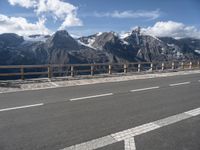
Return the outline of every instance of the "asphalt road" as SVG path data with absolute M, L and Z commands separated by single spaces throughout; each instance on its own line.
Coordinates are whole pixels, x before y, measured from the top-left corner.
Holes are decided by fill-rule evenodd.
M 50 89 L 9 93 L 0 94 L 0 150 L 53 150 L 62 149 L 74 145 L 100 138 L 111 134 L 165 118 L 191 110 L 200 107 L 200 74 L 195 74 L 191 75 L 185 75 L 161 78 L 148 79 L 89 85 Z M 200 116 L 197 115 L 163 127 L 134 137 L 136 150 L 167 150 L 171 149 L 178 150 L 200 150 Z M 99 148 L 99 149 L 111 149 L 115 150 L 120 149 L 124 149 L 125 145 L 125 141 L 121 141 Z

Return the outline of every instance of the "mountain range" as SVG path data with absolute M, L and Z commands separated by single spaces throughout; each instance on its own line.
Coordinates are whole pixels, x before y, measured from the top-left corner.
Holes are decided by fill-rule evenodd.
M 187 38 L 181 39 L 175 39 L 171 37 L 156 37 L 149 35 L 142 34 L 139 30 L 134 30 L 121 35 L 114 32 L 108 32 L 98 33 L 93 35 L 77 38 L 73 38 L 66 30 L 56 31 L 53 35 L 40 35 L 20 36 L 16 34 L 12 33 L 8 33 L 0 34 L 0 65 L 26 65 L 49 64 L 65 64 L 86 63 L 127 62 L 148 61 L 177 61 L 194 60 L 200 58 L 200 39 Z

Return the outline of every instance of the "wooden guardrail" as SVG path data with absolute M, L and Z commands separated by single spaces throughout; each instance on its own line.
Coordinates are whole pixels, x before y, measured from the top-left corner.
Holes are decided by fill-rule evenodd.
M 175 70 L 196 69 L 200 69 L 200 61 L 192 61 L 190 62 L 148 62 L 126 63 L 108 63 L 86 64 L 60 64 L 38 65 L 20 65 L 4 66 L 0 66 L 0 77 L 11 77 L 16 76 L 22 79 L 23 80 L 27 77 L 33 76 L 42 77 L 46 76 L 49 78 L 51 78 L 55 76 L 71 76 L 73 77 L 77 75 L 84 75 L 82 74 L 89 75 L 89 74 L 92 76 L 96 74 L 104 73 L 113 74 L 111 73 L 121 72 L 125 73 L 132 72 L 145 72 L 143 71 L 150 72 L 154 71 Z

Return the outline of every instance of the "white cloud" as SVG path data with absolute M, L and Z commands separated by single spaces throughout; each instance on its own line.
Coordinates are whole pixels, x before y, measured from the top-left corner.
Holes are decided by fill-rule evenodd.
M 128 11 L 121 12 L 115 11 L 112 15 L 112 17 L 121 18 L 143 18 L 154 19 L 158 19 L 156 18 L 160 17 L 160 11 L 158 10 L 154 10 L 156 11 L 136 11 L 138 12 Z
M 67 15 L 73 13 L 73 11 L 76 11 L 77 7 L 73 6 L 72 4 L 68 3 L 58 0 L 39 0 L 38 9 L 37 7 L 36 12 L 39 14 L 45 12 L 50 12 L 54 14 L 59 18 L 63 18 L 63 20 L 66 16 Z
M 23 7 L 28 8 L 35 6 L 36 2 L 36 0 L 8 0 L 10 4 L 14 6 L 15 5 L 19 5 Z
M 127 11 L 123 11 L 119 12 L 121 11 L 108 12 L 104 13 L 96 12 L 93 14 L 95 17 L 105 17 L 120 18 L 143 18 L 152 19 L 150 20 L 156 19 L 160 17 L 161 13 L 159 9 L 152 11 L 139 10 L 141 11 L 133 11 L 129 10 Z
M 162 22 L 163 21 L 155 23 L 155 25 L 151 27 L 143 28 L 142 31 L 143 33 L 153 35 L 159 37 L 165 37 L 165 36 L 177 38 L 177 39 L 180 38 L 190 37 L 193 38 L 200 38 L 200 30 L 199 30 L 194 26 L 188 26 L 184 24 L 179 22 L 170 21 Z
M 82 23 L 78 18 L 74 17 L 72 14 L 67 16 L 62 24 L 59 29 L 61 30 L 67 28 L 65 27 L 70 27 L 74 26 L 75 23 L 77 27 L 78 26 L 82 26 Z
M 45 20 L 44 18 L 40 18 L 36 23 L 32 23 L 28 22 L 25 18 L 21 17 L 9 17 L 5 15 L 1 14 L 0 15 L 0 33 L 15 33 L 21 35 L 41 34 L 50 34 L 51 32 L 45 26 Z
M 59 19 L 59 20 L 63 21 L 63 22 L 60 28 L 64 29 L 64 28 L 68 27 L 77 26 L 81 26 L 83 25 L 81 20 L 77 17 L 77 12 L 78 8 L 71 4 L 63 1 L 61 0 L 9 0 L 10 4 L 13 5 L 19 5 L 26 8 L 33 8 L 36 13 L 40 16 L 40 15 L 44 16 L 47 14 L 51 14 L 52 16 L 55 20 Z

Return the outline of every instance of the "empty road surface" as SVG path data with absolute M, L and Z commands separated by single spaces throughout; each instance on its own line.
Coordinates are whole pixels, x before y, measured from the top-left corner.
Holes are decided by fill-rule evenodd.
M 0 93 L 0 150 L 76 150 L 80 149 L 85 150 L 95 149 L 102 150 L 200 150 L 200 74 L 194 74 L 192 75 L 185 75 L 161 78 L 147 79 L 88 85 L 50 89 L 7 93 Z

